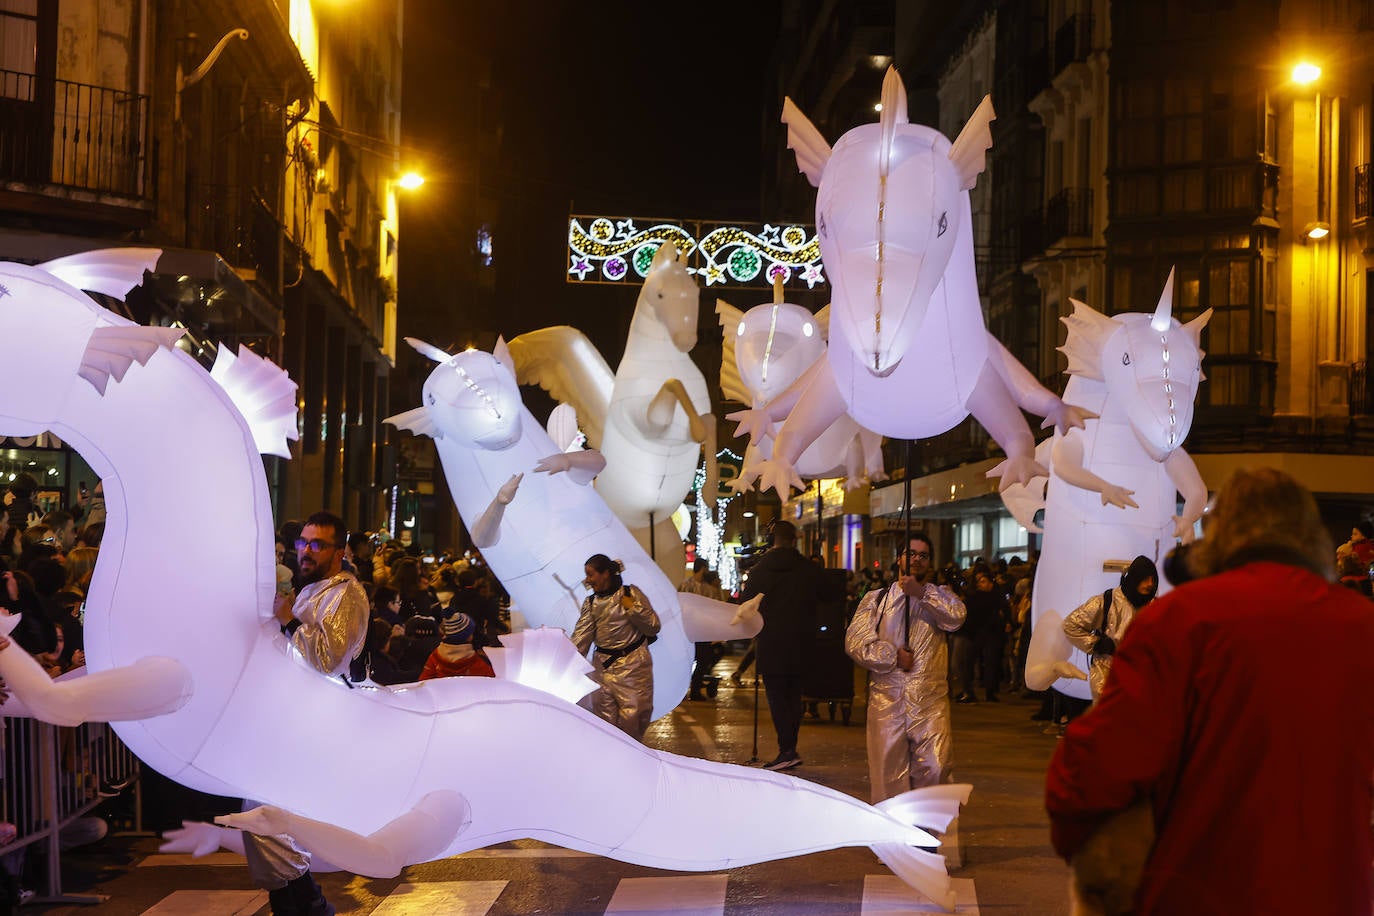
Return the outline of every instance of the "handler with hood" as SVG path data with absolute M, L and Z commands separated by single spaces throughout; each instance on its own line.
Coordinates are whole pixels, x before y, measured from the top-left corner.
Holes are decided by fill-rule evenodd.
M 1088 654 L 1090 660 L 1089 683 L 1094 701 L 1099 696 L 1108 674 L 1116 647 L 1138 610 L 1153 600 L 1158 589 L 1159 575 L 1155 564 L 1145 555 L 1136 557 L 1122 575 L 1119 586 L 1110 591 L 1110 605 L 1107 601 L 1107 593 L 1094 596 L 1070 613 L 1063 622 L 1063 629 L 1071 644 Z

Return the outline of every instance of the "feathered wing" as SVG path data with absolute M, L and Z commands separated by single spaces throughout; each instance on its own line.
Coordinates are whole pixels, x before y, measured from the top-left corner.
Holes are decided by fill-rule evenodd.
M 591 341 L 579 331 L 569 326 L 556 326 L 522 334 L 508 342 L 519 384 L 536 384 L 557 400 L 572 405 L 592 448 L 600 448 L 604 426 L 608 414 L 614 380 L 614 373 Z
M 720 373 L 720 382 L 723 399 L 750 406 L 753 404 L 753 394 L 744 383 L 739 373 L 735 355 L 736 329 L 744 317 L 744 312 L 721 299 L 717 299 L 715 309 L 719 323 L 723 330 L 723 348 Z
M 832 151 L 830 146 L 821 133 L 789 98 L 785 98 L 781 120 L 788 128 L 787 146 L 795 151 L 799 171 L 805 174 L 812 187 L 819 187 L 823 171 Z

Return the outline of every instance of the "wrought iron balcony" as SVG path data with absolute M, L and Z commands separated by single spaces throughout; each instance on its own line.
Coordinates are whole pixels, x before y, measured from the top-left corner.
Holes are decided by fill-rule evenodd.
M 1093 192 L 1091 188 L 1064 188 L 1049 201 L 1045 211 L 1044 230 L 1045 245 L 1050 245 L 1068 237 L 1089 237 L 1092 233 Z
M 139 199 L 145 196 L 148 96 L 63 80 L 39 78 L 31 74 L 0 70 L 0 181 L 56 186 Z

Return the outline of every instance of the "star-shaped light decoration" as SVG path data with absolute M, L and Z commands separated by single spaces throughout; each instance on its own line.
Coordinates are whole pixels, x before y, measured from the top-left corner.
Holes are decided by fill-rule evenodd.
M 821 264 L 812 264 L 807 266 L 802 275 L 802 279 L 808 284 L 808 288 L 814 288 L 817 283 L 824 282 L 824 278 Z
M 589 260 L 585 256 L 577 255 L 572 258 L 572 265 L 568 271 L 571 274 L 576 274 L 579 280 L 584 280 L 587 273 L 591 272 L 593 268 Z
M 707 287 L 715 283 L 724 283 L 724 273 L 721 268 L 714 265 L 708 265 L 698 272 L 705 275 Z
M 637 231 L 634 225 L 633 219 L 627 219 L 616 222 L 616 238 L 623 239 L 628 239 L 635 235 Z
M 779 243 L 779 239 L 780 231 L 779 227 L 765 223 L 762 230 L 759 234 L 759 238 L 766 244 L 775 245 Z

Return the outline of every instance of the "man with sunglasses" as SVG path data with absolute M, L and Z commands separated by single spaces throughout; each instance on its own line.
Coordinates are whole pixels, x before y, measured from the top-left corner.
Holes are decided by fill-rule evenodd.
M 846 632 L 845 651 L 858 664 L 870 672 L 867 711 L 867 743 L 872 799 L 876 803 L 911 789 L 950 781 L 950 706 L 948 694 L 948 655 L 946 633 L 957 630 L 966 618 L 965 603 L 951 590 L 931 582 L 933 548 L 926 534 L 912 532 L 902 566 L 905 571 L 892 586 L 865 593 Z

